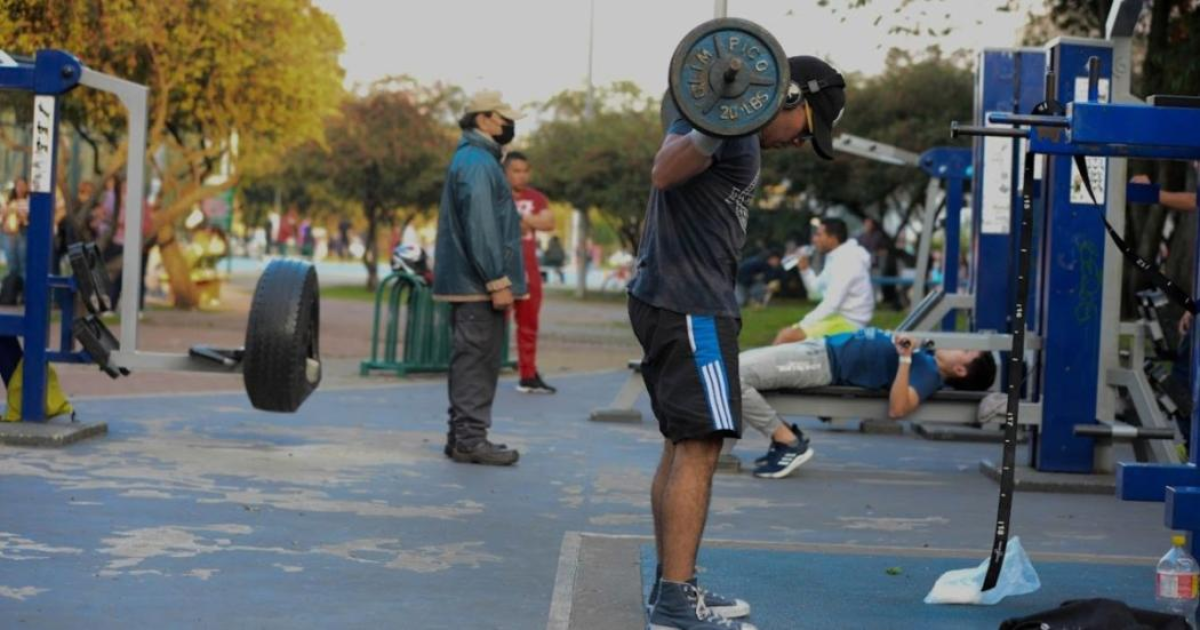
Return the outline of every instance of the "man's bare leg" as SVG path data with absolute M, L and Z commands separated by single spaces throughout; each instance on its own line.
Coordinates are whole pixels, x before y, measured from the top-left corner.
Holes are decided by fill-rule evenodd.
M 661 459 L 652 484 L 651 493 L 651 501 L 656 549 L 657 564 L 661 567 L 663 560 L 663 516 L 662 512 L 663 496 L 670 474 L 674 450 L 674 444 L 669 440 L 665 439 Z
M 782 424 L 771 434 L 771 439 L 775 442 L 791 445 L 795 443 L 799 438 L 791 429 L 787 424 Z
M 661 552 L 664 581 L 685 582 L 694 577 L 696 558 L 706 522 L 711 494 L 711 485 L 722 443 L 720 438 L 685 440 L 674 445 L 671 466 L 661 500 Z

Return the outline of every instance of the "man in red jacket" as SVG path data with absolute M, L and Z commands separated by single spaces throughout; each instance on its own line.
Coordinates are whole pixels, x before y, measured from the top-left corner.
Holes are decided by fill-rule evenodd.
M 527 157 L 520 152 L 512 151 L 507 154 L 504 161 L 506 175 L 511 186 L 516 207 L 521 216 L 522 252 L 526 274 L 529 298 L 516 303 L 514 307 L 517 326 L 518 363 L 520 380 L 516 390 L 523 393 L 554 394 L 557 390 L 544 382 L 536 366 L 536 351 L 540 309 L 543 295 L 543 282 L 538 262 L 536 231 L 553 231 L 556 224 L 545 195 L 529 185 L 532 171 Z

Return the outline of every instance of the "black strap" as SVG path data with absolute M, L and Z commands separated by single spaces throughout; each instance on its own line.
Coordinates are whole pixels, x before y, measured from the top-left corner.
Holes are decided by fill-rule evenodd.
M 1017 292 L 1013 300 L 1010 313 L 1012 325 L 1012 344 L 1008 359 L 1008 383 L 1006 411 L 1004 425 L 1004 441 L 1000 473 L 1000 489 L 993 546 L 982 590 L 987 592 L 996 586 L 1006 554 L 1011 526 L 1013 497 L 1015 490 L 1015 472 L 1017 437 L 1021 392 L 1025 376 L 1023 359 L 1026 327 L 1026 303 L 1028 298 L 1033 229 L 1034 154 L 1027 149 L 1022 178 L 1022 211 L 1020 226 L 1017 274 Z
M 1108 221 L 1102 210 L 1099 214 L 1110 237 L 1117 247 L 1128 260 L 1141 270 L 1148 274 L 1152 284 L 1163 292 L 1174 303 L 1194 315 L 1200 311 L 1200 306 L 1195 299 L 1176 284 L 1153 264 L 1143 258 L 1119 235 Z M 1086 164 L 1086 157 L 1076 154 L 1074 162 L 1087 192 L 1095 205 L 1100 205 L 1094 193 Z

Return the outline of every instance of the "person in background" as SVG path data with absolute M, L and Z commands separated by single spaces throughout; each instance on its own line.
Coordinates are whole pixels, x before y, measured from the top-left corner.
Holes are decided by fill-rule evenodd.
M 504 160 L 505 173 L 512 190 L 513 199 L 517 210 L 521 217 L 522 249 L 529 298 L 517 302 L 514 307 L 517 331 L 518 364 L 520 380 L 516 388 L 518 392 L 534 394 L 554 394 L 558 390 L 545 382 L 537 368 L 536 357 L 539 317 L 543 295 L 543 283 L 537 257 L 537 232 L 552 232 L 556 224 L 545 195 L 531 186 L 532 168 L 526 155 L 515 150 L 507 154 Z
M 801 256 L 797 264 L 810 299 L 820 297 L 821 302 L 799 322 L 780 331 L 775 338 L 774 344 L 791 343 L 846 332 L 853 332 L 868 324 L 874 313 L 874 291 L 870 275 L 871 257 L 854 239 L 848 239 L 846 223 L 839 219 L 822 219 L 812 239 L 813 246 L 825 256 L 825 265 L 820 275 L 815 274 L 806 256 Z
M 774 249 L 769 249 L 756 256 L 748 258 L 742 262 L 738 269 L 736 290 L 739 305 L 744 306 L 748 304 L 761 307 L 766 305 L 772 286 L 777 291 L 781 288 L 786 275 L 782 265 L 782 254 Z
M 28 180 L 18 175 L 0 213 L 0 224 L 4 236 L 8 273 L 24 280 L 26 259 L 27 235 L 30 207 L 30 191 Z
M 520 453 L 488 439 L 492 423 L 492 411 L 501 365 L 502 352 L 508 338 L 506 332 L 507 312 L 515 300 L 526 295 L 526 277 L 521 249 L 521 219 L 513 201 L 512 192 L 499 160 L 503 146 L 514 138 L 516 120 L 523 116 L 501 100 L 499 92 L 484 91 L 472 96 L 459 123 L 462 133 L 446 175 L 438 217 L 433 299 L 451 303 L 452 350 L 448 382 L 449 413 L 447 441 L 443 452 L 455 462 L 505 466 L 517 463 Z
M 856 332 L 748 350 L 741 354 L 741 374 L 742 414 L 745 422 L 772 440 L 768 452 L 758 460 L 754 475 L 759 478 L 778 479 L 786 477 L 813 457 L 814 452 L 797 424 L 788 425 L 760 394 L 764 391 L 843 385 L 889 391 L 888 416 L 897 420 L 916 410 L 922 402 L 945 385 L 959 390 L 984 391 L 994 383 L 997 368 L 994 356 L 988 352 L 959 350 L 923 350 L 911 336 L 872 328 L 865 328 Z
M 559 279 L 559 284 L 565 284 L 565 279 L 563 268 L 566 259 L 566 255 L 560 239 L 558 235 L 552 235 L 547 246 L 542 258 L 543 267 L 556 273 Z

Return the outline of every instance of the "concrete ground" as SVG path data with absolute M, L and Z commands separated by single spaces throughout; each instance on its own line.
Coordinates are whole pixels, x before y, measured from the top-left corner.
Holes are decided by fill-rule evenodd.
M 240 393 L 79 399 L 80 412 L 109 424 L 110 435 L 59 450 L 5 448 L 0 459 L 0 619 L 14 627 L 447 628 L 639 627 L 637 601 L 615 598 L 601 625 L 570 625 L 570 599 L 608 579 L 636 594 L 641 572 L 637 548 L 596 581 L 561 579 L 569 542 L 581 532 L 642 538 L 651 533 L 647 491 L 661 442 L 653 426 L 587 423 L 587 410 L 607 404 L 625 373 L 560 375 L 557 397 L 522 397 L 507 378 L 498 395 L 495 435 L 523 452 L 518 467 L 499 469 L 452 464 L 441 455 L 446 389 L 439 382 L 319 390 L 297 415 L 276 415 L 253 411 Z M 930 552 L 949 549 L 978 560 L 986 557 L 995 513 L 996 486 L 976 471 L 979 459 L 996 455 L 996 445 L 927 442 L 910 436 L 878 436 L 832 431 L 807 420 L 818 456 L 793 478 L 768 483 L 743 474 L 717 477 L 707 536 L 741 544 L 888 547 Z M 1127 504 L 1102 496 L 1020 494 L 1016 502 L 1014 529 L 1032 553 L 1072 554 L 1150 566 L 1168 545 L 1159 504 Z M 791 583 L 798 612 L 823 605 Z M 766 448 L 758 435 L 738 450 L 748 460 Z
M 589 410 L 607 405 L 627 375 L 620 367 L 637 354 L 621 303 L 549 299 L 543 314 L 542 371 L 561 393 L 535 398 L 515 393 L 513 376 L 506 376 L 497 399 L 495 437 L 523 451 L 519 466 L 501 469 L 455 465 L 441 456 L 446 402 L 442 377 L 357 377 L 358 362 L 367 355 L 370 303 L 324 300 L 321 338 L 326 361 L 325 383 L 296 415 L 276 415 L 251 410 L 238 377 L 144 373 L 114 382 L 88 366 L 59 366 L 61 378 L 83 420 L 107 422 L 110 434 L 61 449 L 0 448 L 0 620 L 5 628 L 331 628 L 639 628 L 643 622 L 639 603 L 650 522 L 647 490 L 662 443 L 653 424 L 616 425 L 587 422 Z M 744 473 L 717 476 L 707 534 L 716 549 L 836 554 L 851 553 L 914 557 L 910 579 L 927 577 L 916 569 L 920 557 L 954 557 L 970 567 L 987 556 L 995 514 L 997 486 L 977 471 L 980 459 L 998 457 L 999 445 L 931 442 L 911 436 L 859 435 L 803 419 L 818 455 L 793 478 L 768 483 Z M 1126 504 L 1107 496 L 1022 493 L 1017 496 L 1013 528 L 1037 562 L 1069 560 L 1149 568 L 1169 545 L 1159 504 Z M 142 349 L 185 351 L 191 344 L 241 345 L 250 281 L 241 277 L 226 292 L 225 310 L 213 313 L 150 312 L 142 327 Z M 807 613 L 823 607 L 822 592 L 806 588 L 806 576 L 775 571 L 766 583 L 785 592 L 745 592 L 772 609 L 759 612 L 765 628 L 827 627 Z M 752 581 L 760 561 L 750 554 L 713 557 L 714 568 L 740 566 L 735 587 Z M 746 462 L 765 450 L 766 440 L 754 434 L 737 451 Z M 918 605 L 914 612 L 887 627 L 925 627 Z M 851 580 L 834 569 L 821 580 Z M 1141 602 L 1148 580 L 1128 597 Z

